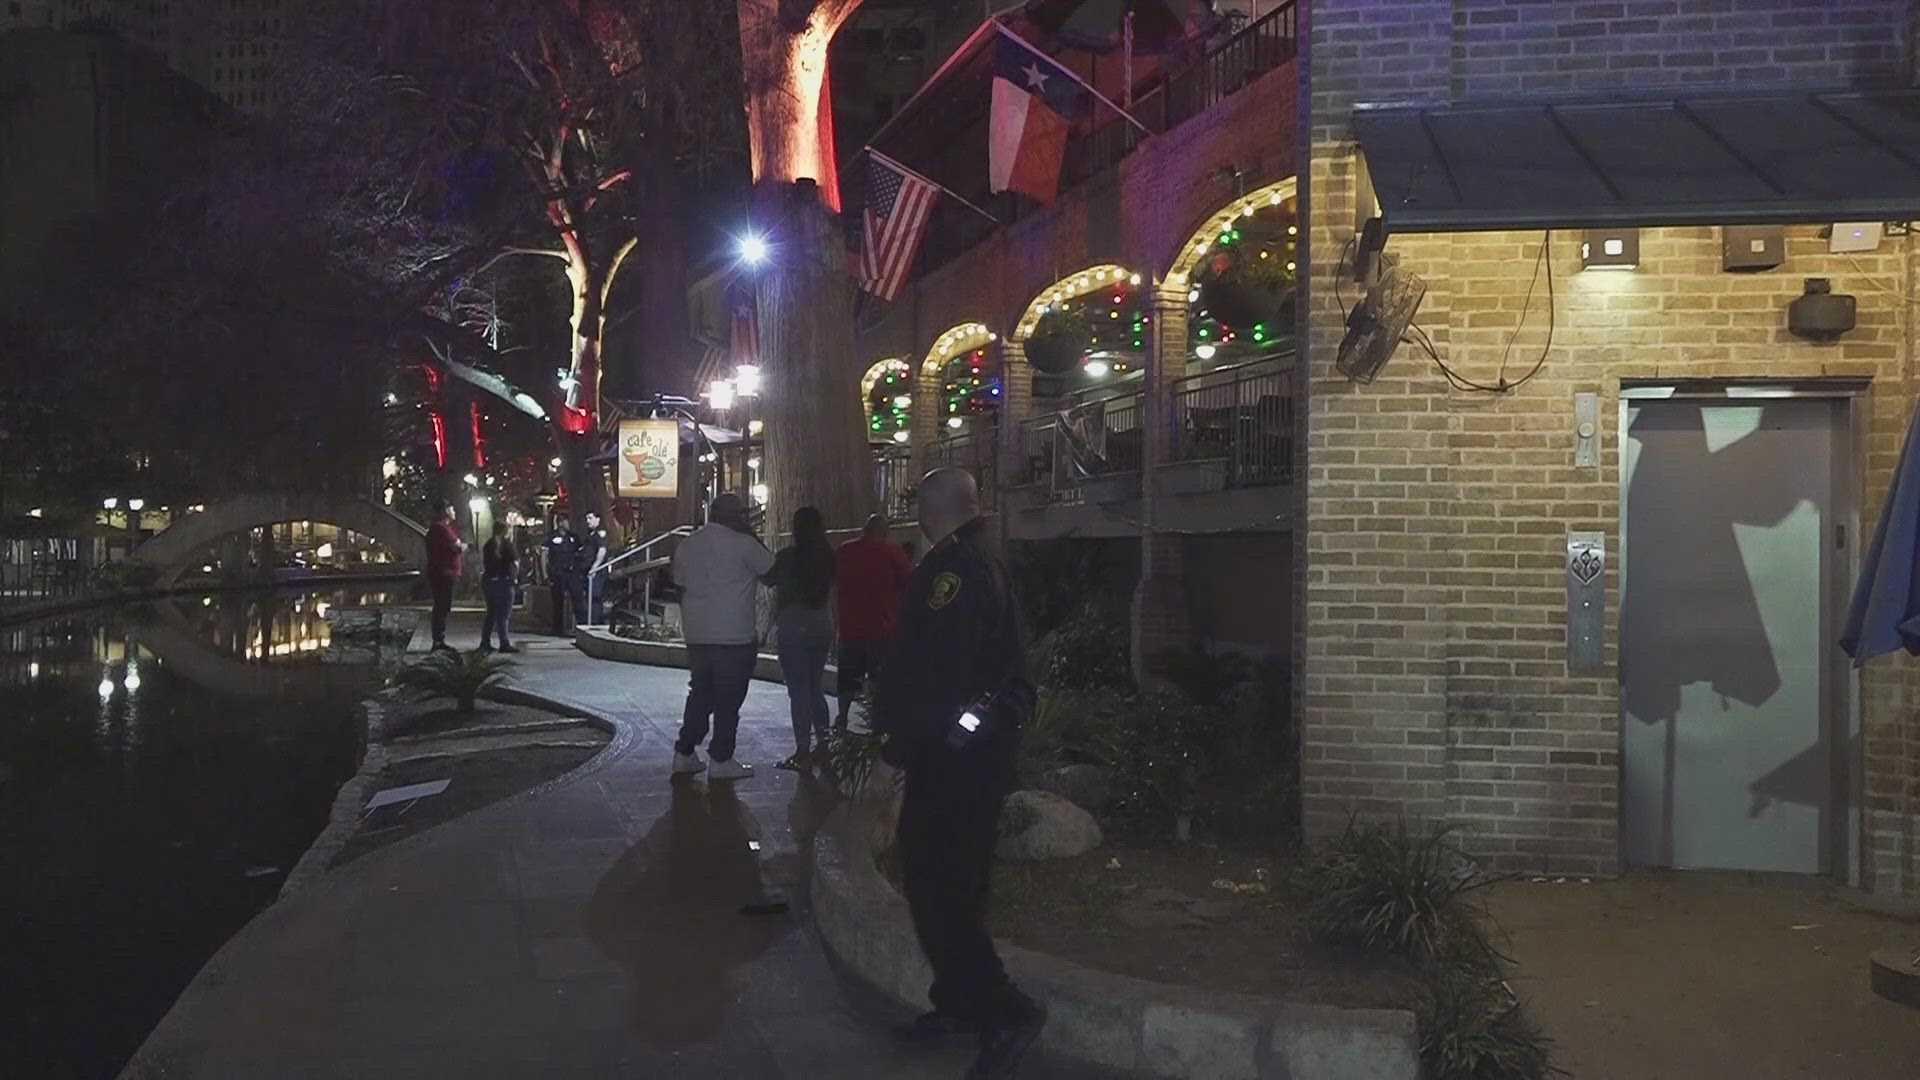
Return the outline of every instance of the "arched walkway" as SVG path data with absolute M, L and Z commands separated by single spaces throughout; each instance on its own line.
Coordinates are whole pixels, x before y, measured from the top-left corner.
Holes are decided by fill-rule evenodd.
M 161 568 L 163 583 L 171 583 L 189 568 L 200 552 L 224 537 L 256 527 L 287 521 L 319 521 L 366 535 L 387 548 L 401 566 L 419 563 L 424 555 L 424 527 L 370 500 L 349 496 L 287 492 L 246 494 L 208 505 L 207 510 L 186 515 L 141 544 L 132 554 L 132 561 Z
M 1184 285 L 1200 265 L 1202 259 L 1214 245 L 1223 231 L 1231 227 L 1236 220 L 1251 216 L 1264 207 L 1277 207 L 1295 200 L 1297 196 L 1297 177 L 1289 176 L 1237 198 L 1203 220 L 1177 252 L 1166 276 L 1167 284 L 1178 286 Z

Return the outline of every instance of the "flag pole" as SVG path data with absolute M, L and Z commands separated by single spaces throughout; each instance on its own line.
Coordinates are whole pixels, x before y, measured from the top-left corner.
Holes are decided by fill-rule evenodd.
M 911 169 L 868 145 L 866 152 L 882 164 L 939 190 L 963 205 L 996 224 L 1000 224 L 999 220 L 991 214 L 954 192 L 949 188 Z
M 1152 130 L 1127 110 L 1118 105 L 1101 93 L 1075 72 L 1024 39 L 996 19 L 993 24 L 1000 34 L 1014 41 L 1031 53 L 1071 79 L 1098 100 L 1106 105 L 1145 134 L 1152 135 Z

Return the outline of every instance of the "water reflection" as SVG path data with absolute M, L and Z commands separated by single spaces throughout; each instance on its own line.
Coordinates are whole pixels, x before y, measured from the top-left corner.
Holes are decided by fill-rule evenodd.
M 0 1061 L 40 1063 L 47 1075 L 111 1076 L 212 952 L 277 893 L 281 880 L 325 823 L 336 790 L 357 765 L 361 735 L 352 706 L 397 650 L 376 644 L 336 642 L 329 617 L 351 608 L 376 607 L 402 598 L 376 589 L 316 592 L 217 594 L 96 612 L 0 630 L 0 783 L 0 938 L 10 955 L 0 966 L 0 999 L 17 1005 L 0 1012 Z

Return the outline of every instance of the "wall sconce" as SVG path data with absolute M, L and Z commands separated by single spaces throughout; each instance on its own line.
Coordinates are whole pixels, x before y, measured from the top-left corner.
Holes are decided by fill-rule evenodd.
M 1629 228 L 1617 229 L 1588 229 L 1581 246 L 1581 256 L 1584 270 L 1632 270 L 1638 267 L 1640 246 L 1638 229 Z

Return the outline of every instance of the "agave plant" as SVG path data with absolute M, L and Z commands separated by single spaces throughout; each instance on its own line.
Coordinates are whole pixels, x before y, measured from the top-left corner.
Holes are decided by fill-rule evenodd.
M 461 653 L 449 650 L 433 652 L 420 661 L 401 669 L 394 677 L 394 685 L 412 691 L 419 700 L 453 698 L 460 713 L 474 713 L 478 695 L 484 690 L 505 680 L 512 661 L 505 658 L 478 652 Z

